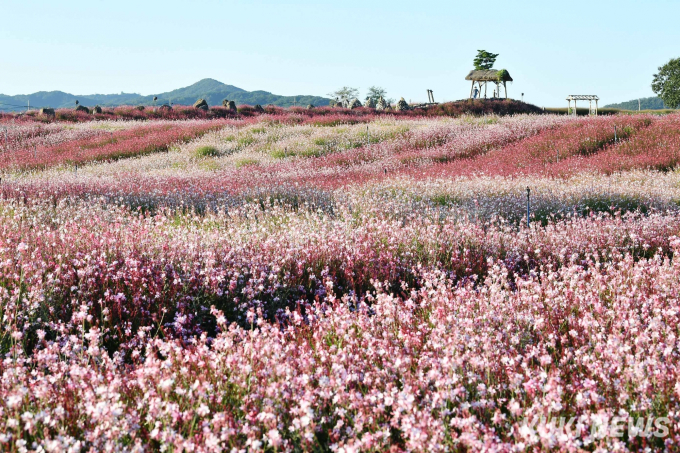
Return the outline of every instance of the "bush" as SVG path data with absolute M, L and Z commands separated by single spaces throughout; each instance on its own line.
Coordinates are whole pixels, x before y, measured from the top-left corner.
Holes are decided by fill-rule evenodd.
M 243 159 L 237 160 L 234 165 L 238 168 L 255 165 L 259 164 L 259 161 L 257 159 L 249 158 L 245 158 Z
M 451 116 L 455 117 L 465 115 L 475 115 L 477 116 L 494 114 L 504 116 L 504 115 L 525 114 L 539 114 L 544 113 L 544 110 L 534 105 L 511 99 L 469 99 L 458 101 L 445 103 L 430 107 L 426 111 L 427 116 Z
M 194 153 L 195 157 L 200 158 L 210 157 L 214 157 L 219 155 L 219 152 L 215 147 L 211 146 L 203 146 L 198 148 L 197 148 Z

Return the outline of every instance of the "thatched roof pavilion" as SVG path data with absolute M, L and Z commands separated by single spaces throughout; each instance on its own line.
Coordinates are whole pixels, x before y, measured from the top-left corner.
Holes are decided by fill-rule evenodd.
M 490 69 L 488 70 L 472 70 L 465 78 L 465 80 L 477 81 L 488 82 L 495 82 L 499 81 L 499 77 L 498 72 L 503 71 L 501 75 L 501 81 L 514 81 L 510 75 L 507 70 L 500 70 Z
M 473 92 L 476 82 L 479 87 L 479 95 L 481 98 L 482 83 L 484 87 L 484 96 L 486 99 L 486 86 L 488 82 L 495 83 L 497 87 L 496 92 L 498 97 L 500 97 L 500 85 L 503 84 L 506 100 L 507 98 L 507 88 L 506 83 L 513 80 L 508 71 L 503 69 L 499 70 L 491 69 L 487 70 L 472 70 L 464 79 L 472 81 L 470 98 L 473 98 Z

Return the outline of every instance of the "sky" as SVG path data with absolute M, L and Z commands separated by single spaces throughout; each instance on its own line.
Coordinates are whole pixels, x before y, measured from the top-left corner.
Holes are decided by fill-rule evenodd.
M 363 98 L 369 86 L 385 87 L 389 97 L 414 101 L 427 101 L 426 89 L 433 89 L 436 102 L 468 98 L 471 85 L 464 79 L 479 48 L 499 54 L 495 69 L 507 69 L 515 81 L 508 85 L 509 96 L 542 106 L 565 106 L 567 94 L 595 94 L 601 98 L 600 105 L 653 96 L 650 85 L 657 68 L 670 59 L 680 57 L 680 0 L 501 1 L 359 0 L 326 1 L 202 0 L 72 1 L 0 0 L 0 93 L 12 95 L 57 90 L 80 95 L 98 93 L 128 93 L 155 94 L 186 86 L 208 77 L 251 91 L 264 90 L 281 95 L 325 95 L 343 86 L 358 87 Z

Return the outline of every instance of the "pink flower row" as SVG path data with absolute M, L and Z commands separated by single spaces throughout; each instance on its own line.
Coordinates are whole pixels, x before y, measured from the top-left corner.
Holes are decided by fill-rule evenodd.
M 93 161 L 123 158 L 167 150 L 170 145 L 191 140 L 207 132 L 223 127 L 228 123 L 223 120 L 218 121 L 154 123 L 110 132 L 84 133 L 67 141 L 57 140 L 55 145 L 49 142 L 39 145 L 28 141 L 28 145 L 22 142 L 22 146 L 0 153 L 0 168 L 18 170 L 43 168 L 63 164 L 80 164 Z
M 285 326 L 264 322 L 260 309 L 249 311 L 246 318 L 256 329 L 228 326 L 224 313 L 212 308 L 218 335 L 162 340 L 156 327 L 141 327 L 136 334 L 138 343 L 125 352 L 110 354 L 105 338 L 86 302 L 71 312 L 70 322 L 53 324 L 62 333 L 56 342 L 41 330 L 36 331 L 37 351 L 27 356 L 21 346 L 22 332 L 11 333 L 13 343 L 0 367 L 0 421 L 6 428 L 0 439 L 7 444 L 52 450 L 78 449 L 117 450 L 125 448 L 200 451 L 248 450 L 415 451 L 478 451 L 551 450 L 650 451 L 675 450 L 680 442 L 680 375 L 680 316 L 678 287 L 680 239 L 670 238 L 674 259 L 661 255 L 635 260 L 631 254 L 603 249 L 566 257 L 561 267 L 541 260 L 523 278 L 510 277 L 504 264 L 489 256 L 489 273 L 482 281 L 455 284 L 444 271 L 420 271 L 418 288 L 402 282 L 399 297 L 386 282 L 376 279 L 363 304 L 346 295 L 340 298 L 332 277 L 318 276 L 327 294 L 323 302 L 301 305 L 285 312 Z M 595 436 L 598 420 L 620 417 L 626 425 L 641 418 L 664 417 L 668 427 L 665 437 Z M 647 220 L 607 219 L 578 230 L 608 239 L 613 225 L 640 225 Z M 545 428 L 534 420 L 576 419 L 570 430 Z

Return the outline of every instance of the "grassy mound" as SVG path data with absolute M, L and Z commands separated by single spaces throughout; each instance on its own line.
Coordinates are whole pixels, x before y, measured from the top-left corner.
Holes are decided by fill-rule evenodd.
M 536 113 L 544 113 L 544 110 L 534 105 L 511 99 L 469 99 L 439 104 L 428 108 L 427 115 L 438 116 L 453 116 L 455 117 L 463 115 L 488 115 L 492 114 L 501 115 L 506 115 Z

